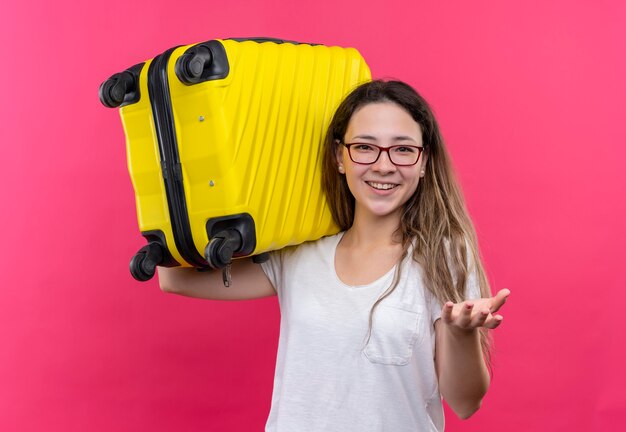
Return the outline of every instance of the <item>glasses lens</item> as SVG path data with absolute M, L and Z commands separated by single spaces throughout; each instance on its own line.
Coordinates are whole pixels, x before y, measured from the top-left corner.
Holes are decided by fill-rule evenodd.
M 350 155 L 354 162 L 366 164 L 373 163 L 378 157 L 380 150 L 378 147 L 367 144 L 358 143 L 350 146 L 349 149 Z
M 389 148 L 389 155 L 391 160 L 394 164 L 401 165 L 412 165 L 416 163 L 420 155 L 420 150 L 418 147 L 410 146 L 396 146 Z

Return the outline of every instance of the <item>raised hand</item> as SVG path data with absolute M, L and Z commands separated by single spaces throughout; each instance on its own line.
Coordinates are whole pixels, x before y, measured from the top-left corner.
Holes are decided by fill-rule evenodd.
M 442 319 L 443 323 L 461 330 L 471 330 L 482 327 L 492 329 L 494 329 L 500 325 L 503 319 L 502 315 L 496 313 L 506 301 L 511 292 L 507 289 L 502 289 L 493 297 L 469 300 L 456 304 L 450 301 L 445 303 L 442 309 Z

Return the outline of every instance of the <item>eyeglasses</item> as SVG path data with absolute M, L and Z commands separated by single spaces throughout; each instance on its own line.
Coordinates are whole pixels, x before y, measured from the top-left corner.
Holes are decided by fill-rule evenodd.
M 354 143 L 341 143 L 347 148 L 351 160 L 356 163 L 366 165 L 373 164 L 379 159 L 381 152 L 387 152 L 390 160 L 395 166 L 411 166 L 417 163 L 424 148 L 419 146 L 403 145 L 397 145 L 384 148 L 373 144 L 356 142 Z

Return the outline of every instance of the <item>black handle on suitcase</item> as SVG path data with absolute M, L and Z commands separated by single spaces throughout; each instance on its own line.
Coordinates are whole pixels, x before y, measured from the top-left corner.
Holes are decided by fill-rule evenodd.
M 288 44 L 301 45 L 299 44 L 315 46 L 320 44 L 301 42 L 289 40 L 281 39 L 266 37 L 251 37 L 247 38 L 228 38 L 229 40 L 233 40 L 239 42 L 251 41 L 259 43 L 272 42 L 277 44 L 290 43 Z

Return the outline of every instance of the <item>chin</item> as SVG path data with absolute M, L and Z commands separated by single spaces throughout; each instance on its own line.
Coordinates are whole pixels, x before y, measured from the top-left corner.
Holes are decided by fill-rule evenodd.
M 401 209 L 401 206 L 391 205 L 376 205 L 372 206 L 366 206 L 363 210 L 372 215 L 378 217 L 385 217 L 400 213 Z

